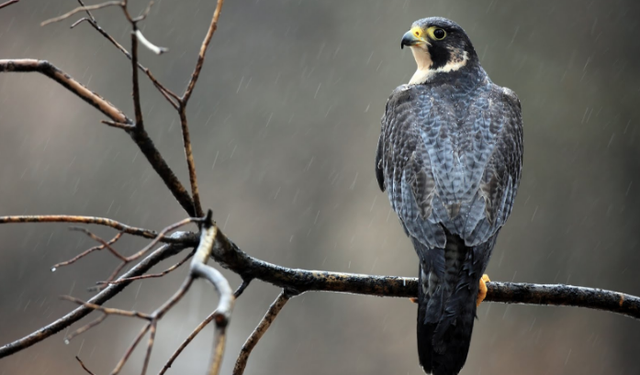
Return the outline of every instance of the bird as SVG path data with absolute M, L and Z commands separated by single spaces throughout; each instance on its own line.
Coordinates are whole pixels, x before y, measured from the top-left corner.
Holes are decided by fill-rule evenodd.
M 457 375 L 466 361 L 477 307 L 486 295 L 488 277 L 484 274 L 498 234 L 512 211 L 523 168 L 523 131 L 521 105 L 514 91 L 494 84 L 480 64 L 478 56 L 467 34 L 457 23 L 439 16 L 417 20 L 401 38 L 401 47 L 410 47 L 417 69 L 407 84 L 398 85 L 387 100 L 377 147 L 375 170 L 380 189 L 387 192 L 392 208 L 396 213 L 419 258 L 417 340 L 419 361 L 426 374 L 443 375 Z

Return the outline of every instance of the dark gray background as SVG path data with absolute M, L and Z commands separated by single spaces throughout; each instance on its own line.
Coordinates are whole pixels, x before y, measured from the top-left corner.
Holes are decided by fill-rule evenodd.
M 640 192 L 639 27 L 639 5 L 634 1 L 475 1 L 254 1 L 228 0 L 188 112 L 204 207 L 211 207 L 224 232 L 249 254 L 286 266 L 352 272 L 413 276 L 417 273 L 416 256 L 374 178 L 374 151 L 386 98 L 395 86 L 408 81 L 415 68 L 410 52 L 400 50 L 400 37 L 417 18 L 439 15 L 454 19 L 467 30 L 488 73 L 496 83 L 515 89 L 522 102 L 525 127 L 525 172 L 513 213 L 500 237 L 487 273 L 495 280 L 583 285 L 640 294 L 639 253 Z M 159 230 L 185 215 L 125 133 L 98 123 L 104 116 L 47 78 L 36 74 L 1 74 L 0 79 L 0 214 L 76 214 L 106 216 L 134 225 Z M 311 293 L 290 301 L 253 354 L 246 374 L 420 374 L 415 345 L 415 305 L 404 299 Z M 585 309 L 488 304 L 480 306 L 470 354 L 462 374 L 639 374 L 640 323 L 625 317 Z M 87 300 L 86 287 L 107 277 L 118 261 L 102 252 L 52 274 L 49 267 L 93 245 L 82 233 L 68 232 L 63 224 L 0 225 L 0 343 L 12 341 L 54 320 L 74 307 L 56 296 L 69 293 Z M 76 7 L 75 1 L 24 0 L 0 11 L 0 58 L 36 58 L 49 60 L 132 116 L 129 62 L 86 23 L 70 31 L 68 26 L 79 17 L 42 28 L 38 23 Z M 73 357 L 78 354 L 96 374 L 107 374 L 144 323 L 113 316 L 97 328 L 64 346 L 61 334 L 0 362 L 0 374 L 83 374 Z M 216 2 L 159 0 L 142 26 L 146 37 L 171 51 L 158 57 L 142 49 L 141 60 L 175 92 L 184 89 Z M 160 323 L 150 371 L 155 374 L 179 343 L 217 303 L 210 286 L 198 281 L 188 296 Z M 143 77 L 143 104 L 147 130 L 185 185 L 187 180 L 177 116 Z M 239 348 L 279 290 L 256 281 L 235 305 L 223 373 L 229 374 Z M 139 282 L 108 305 L 151 312 L 179 286 L 185 270 L 162 279 Z M 175 364 L 171 374 L 203 373 L 209 359 L 212 329 L 208 328 Z M 118 8 L 96 11 L 100 24 L 122 43 L 129 45 L 129 29 Z M 125 373 L 138 374 L 144 350 L 137 350 Z M 131 254 L 145 242 L 127 239 L 116 248 Z M 131 1 L 134 13 L 146 7 L 146 1 Z M 108 229 L 94 228 L 102 237 L 114 234 Z M 235 288 L 239 277 L 227 274 Z

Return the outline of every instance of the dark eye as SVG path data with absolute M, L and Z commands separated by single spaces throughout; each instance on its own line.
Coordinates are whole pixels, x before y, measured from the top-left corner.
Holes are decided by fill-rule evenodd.
M 445 38 L 446 34 L 445 30 L 441 29 L 438 28 L 433 31 L 433 36 L 434 34 L 435 39 L 440 40 Z

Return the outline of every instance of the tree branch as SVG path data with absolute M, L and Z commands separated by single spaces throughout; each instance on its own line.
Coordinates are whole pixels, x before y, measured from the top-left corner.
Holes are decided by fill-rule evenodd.
M 213 321 L 218 314 L 218 310 L 214 310 L 211 314 L 204 319 L 180 345 L 165 364 L 161 370 L 157 375 L 163 375 L 172 365 L 175 360 L 182 352 L 201 331 L 205 327 L 212 321 Z M 249 282 L 243 282 L 236 290 L 234 293 L 234 299 L 237 299 L 243 292 L 249 284 Z
M 49 24 L 65 20 L 77 13 L 81 12 L 86 11 L 101 9 L 106 7 L 115 6 L 122 6 L 122 1 L 110 1 L 94 5 L 78 7 L 60 16 L 53 18 L 47 20 L 41 23 L 41 26 L 45 26 Z
M 0 59 L 0 73 L 5 72 L 38 72 L 43 74 L 54 80 L 71 92 L 75 94 L 83 100 L 91 105 L 115 122 L 122 123 L 131 123 L 129 119 L 118 109 L 102 97 L 88 89 L 77 81 L 47 61 L 43 60 L 27 59 L 18 59 L 12 60 Z
M 235 299 L 233 292 L 228 282 L 220 272 L 214 268 L 206 265 L 211 255 L 218 230 L 212 220 L 212 211 L 209 210 L 202 226 L 200 243 L 193 257 L 191 264 L 191 277 L 203 277 L 212 284 L 220 295 L 217 307 L 214 313 L 215 330 L 214 335 L 214 349 L 208 373 L 210 375 L 218 375 L 220 370 L 226 342 L 226 328 L 228 324 Z
M 213 35 L 215 33 L 223 4 L 225 0 L 218 0 L 216 6 L 210 25 L 201 46 L 196 64 L 187 87 L 181 99 L 181 100 L 185 106 L 189 100 L 200 74 L 205 59 L 205 55 Z
M 290 298 L 289 294 L 284 289 L 270 306 L 260 322 L 243 345 L 239 354 L 233 370 L 233 375 L 242 375 L 246 367 L 250 354 L 259 341 L 266 332 L 279 313 Z
M 182 97 L 178 99 L 179 104 L 178 108 L 182 130 L 185 153 L 188 168 L 194 206 L 195 212 L 195 216 L 202 217 L 204 213 L 203 212 L 200 200 L 195 163 L 192 150 L 186 112 L 187 105 L 198 79 L 205 60 L 205 55 L 213 35 L 216 30 L 224 0 L 218 0 L 210 25 L 201 46 L 197 61 L 189 82 Z
M 73 28 L 83 21 L 87 21 L 91 26 L 109 41 L 129 59 L 131 60 L 132 56 L 128 51 L 109 34 L 103 29 L 102 29 L 93 15 L 90 11 L 85 9 L 86 12 L 89 18 L 82 18 L 70 26 Z M 169 103 L 177 110 L 178 106 L 176 102 L 179 98 L 178 96 L 159 82 L 153 75 L 150 70 L 138 62 L 138 68 L 143 71 Z M 79 4 L 84 7 L 84 4 L 82 0 L 78 0 Z
M 51 78 L 88 103 L 93 106 L 116 123 L 123 124 L 134 124 L 131 120 L 113 105 L 72 78 L 47 61 L 30 59 L 17 59 L 15 60 L 0 60 L 0 72 L 39 72 Z M 154 169 L 189 216 L 195 216 L 194 204 L 192 198 L 163 158 L 144 129 L 137 127 L 127 131 Z
M 121 232 L 150 239 L 154 239 L 158 237 L 158 233 L 154 231 L 142 228 L 133 227 L 109 218 L 88 216 L 68 215 L 21 215 L 17 216 L 0 216 L 0 224 L 17 223 L 71 223 L 92 224 L 111 227 Z M 160 241 L 170 243 L 182 243 L 184 239 L 178 239 L 167 237 L 163 237 Z
M 218 231 L 212 255 L 220 264 L 240 275 L 246 280 L 256 278 L 296 293 L 302 293 L 310 291 L 322 291 L 348 293 L 389 297 L 403 297 L 408 298 L 417 297 L 417 278 L 390 276 L 382 276 L 287 268 L 270 263 L 251 257 L 241 250 L 220 231 Z M 487 282 L 488 291 L 485 301 L 539 305 L 563 305 L 589 308 L 618 313 L 633 318 L 640 319 L 640 297 L 612 291 L 559 284 L 553 285 Z
M 0 4 L 0 9 L 2 9 L 3 8 L 19 2 L 21 0 L 10 0 Z
M 0 358 L 10 355 L 35 344 L 64 329 L 90 313 L 94 310 L 85 306 L 80 306 L 63 317 L 46 326 L 41 328 L 25 337 L 0 347 Z M 122 278 L 129 278 L 141 275 L 163 260 L 182 251 L 186 246 L 182 244 L 168 244 L 159 248 L 123 275 Z M 109 286 L 88 301 L 99 306 L 116 295 L 133 281 L 111 285 Z M 186 233 L 174 233 L 171 237 L 179 239 L 184 237 Z

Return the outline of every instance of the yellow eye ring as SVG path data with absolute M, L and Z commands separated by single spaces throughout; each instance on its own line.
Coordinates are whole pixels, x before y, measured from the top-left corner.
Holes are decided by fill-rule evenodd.
M 444 39 L 447 35 L 446 31 L 444 29 L 437 27 L 433 26 L 427 29 L 427 33 L 432 40 L 440 40 Z

